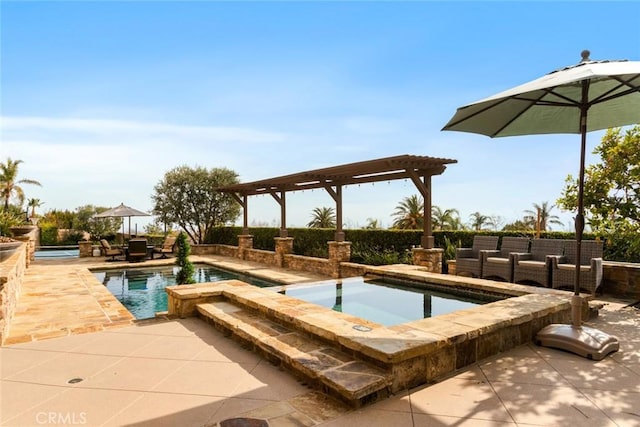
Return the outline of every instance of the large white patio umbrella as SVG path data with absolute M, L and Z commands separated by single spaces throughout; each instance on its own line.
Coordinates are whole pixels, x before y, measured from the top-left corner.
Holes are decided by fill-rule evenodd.
M 581 135 L 581 144 L 578 195 L 578 210 L 575 222 L 577 249 L 577 259 L 580 260 L 582 236 L 584 229 L 584 179 L 586 140 L 586 132 L 640 123 L 640 61 L 613 60 L 609 61 L 593 61 L 589 59 L 590 52 L 584 50 L 580 63 L 554 71 L 537 79 L 482 100 L 459 108 L 453 117 L 442 129 L 484 134 L 490 137 L 499 137 L 540 134 L 573 133 Z M 538 333 L 537 340 L 543 345 L 565 349 L 587 357 L 599 360 L 620 347 L 617 339 L 595 329 L 582 326 L 581 315 L 582 300 L 579 295 L 579 263 L 576 268 L 574 292 L 572 299 L 572 325 L 549 325 Z
M 150 214 L 125 205 L 122 203 L 116 207 L 95 215 L 93 216 L 96 218 L 120 217 L 123 218 L 128 217 L 129 221 L 129 236 L 131 233 L 131 216 L 150 216 Z M 124 220 L 122 225 L 123 229 L 122 235 L 124 240 Z

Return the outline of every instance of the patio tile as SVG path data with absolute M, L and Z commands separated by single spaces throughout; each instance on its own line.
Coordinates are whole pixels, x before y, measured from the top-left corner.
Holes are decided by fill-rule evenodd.
M 594 390 L 584 390 L 583 392 L 591 402 L 592 402 L 599 408 L 619 426 L 640 426 L 640 393 L 632 392 L 624 393 L 608 391 Z
M 505 406 L 509 413 L 518 424 L 553 426 L 566 426 L 570 425 L 591 426 L 612 426 L 616 425 L 603 412 L 579 391 L 571 387 L 559 386 L 555 387 L 536 384 L 523 384 L 495 382 L 493 386 L 498 396 Z
M 429 414 L 414 414 L 414 427 L 496 427 L 503 427 L 518 426 L 514 421 L 506 421 L 486 420 L 477 418 L 469 417 L 462 418 Z
M 600 361 L 594 361 L 575 355 L 571 358 L 561 358 L 548 360 L 548 363 L 555 369 L 573 386 L 580 389 L 593 389 L 619 391 L 640 392 L 640 376 L 625 366 L 617 362 L 611 358 L 606 358 Z
M 244 364 L 256 366 L 262 359 L 259 355 L 243 347 L 237 342 L 224 337 L 222 339 L 216 340 L 198 353 L 194 355 L 193 360 L 202 361 L 206 361 L 229 362 Z
M 111 331 L 114 333 L 137 334 L 163 336 L 191 336 L 201 331 L 205 331 L 211 327 L 201 320 L 194 318 L 183 319 L 168 321 L 158 320 L 154 319 L 146 321 L 140 321 L 131 326 Z
M 96 374 L 91 376 L 82 383 L 83 387 L 90 388 L 107 388 L 117 390 L 126 390 L 141 391 L 150 390 L 185 364 L 186 362 L 177 360 L 142 358 L 129 357 L 121 359 L 116 363 L 112 364 Z
M 43 353 L 40 351 L 23 348 L 12 347 L 10 348 L 0 348 L 0 378 L 4 379 L 16 375 L 25 370 L 30 369 L 44 362 Z
M 293 375 L 288 372 L 278 368 L 266 361 L 262 360 L 256 367 L 251 370 L 250 375 L 246 375 L 241 379 L 239 378 L 233 390 L 234 395 L 249 398 L 268 400 L 286 400 L 292 397 L 308 392 L 309 390 L 306 386 L 297 381 Z
M 13 374 L 7 377 L 9 380 L 60 386 L 67 386 L 70 379 L 75 378 L 81 378 L 86 379 L 106 370 L 111 366 L 117 364 L 123 358 L 111 356 L 48 352 L 41 353 L 45 361 L 32 367 Z
M 141 425 L 175 427 L 173 426 L 188 427 L 200 427 L 208 424 L 208 421 L 220 408 L 225 400 L 216 397 L 165 393 L 151 393 L 143 393 L 142 396 L 130 405 L 108 419 L 102 426 Z
M 74 349 L 74 353 L 85 354 L 121 356 L 126 356 L 131 355 L 140 349 L 148 345 L 158 338 L 154 336 L 143 336 L 131 334 L 126 334 L 107 332 L 103 332 L 100 338 L 86 343 Z
M 464 418 L 470 418 L 494 421 L 512 421 L 511 417 L 503 404 L 493 390 L 490 383 L 451 378 L 442 382 L 410 392 L 411 405 L 414 413 L 419 413 Z
M 193 394 L 227 397 L 236 395 L 234 391 L 238 383 L 242 382 L 250 373 L 253 366 L 249 366 L 230 363 L 214 362 L 188 361 L 182 364 L 179 369 L 175 370 L 160 382 L 154 386 L 152 390 L 158 392 Z
M 36 425 L 35 417 L 31 409 L 53 399 L 65 391 L 65 388 L 24 382 L 6 381 L 3 380 L 0 388 L 2 395 L 0 398 L 0 425 L 9 425 L 13 426 L 28 425 Z M 24 422 L 18 422 L 16 419 L 27 412 L 31 415 L 26 415 L 21 418 Z
M 491 358 L 488 361 L 479 363 L 480 368 L 488 380 L 492 382 L 494 381 L 520 383 L 547 385 L 569 385 L 559 372 L 552 367 L 547 361 L 539 357 L 523 356 L 516 353 L 514 354 L 510 353 Z
M 102 424 L 125 407 L 136 404 L 136 401 L 142 397 L 142 393 L 125 391 L 103 390 L 93 390 L 78 388 L 69 388 L 51 399 L 31 408 L 17 417 L 11 420 L 10 424 L 17 426 L 44 425 L 82 425 L 97 426 Z
M 131 353 L 131 357 L 159 358 L 183 360 L 191 360 L 199 353 L 207 349 L 210 345 L 197 336 L 193 335 L 189 336 L 148 336 L 153 338 L 152 342 L 147 343 Z M 133 337 L 142 337 L 139 335 L 129 335 Z

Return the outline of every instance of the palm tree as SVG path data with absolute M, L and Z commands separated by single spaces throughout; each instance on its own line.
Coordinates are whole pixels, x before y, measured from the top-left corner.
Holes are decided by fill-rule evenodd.
M 313 228 L 334 228 L 336 225 L 336 219 L 335 215 L 334 208 L 328 207 L 315 207 L 312 212 L 312 219 L 307 225 L 308 227 Z
M 402 229 L 421 229 L 423 226 L 424 220 L 423 216 L 424 206 L 422 198 L 416 195 L 412 195 L 404 198 L 397 206 L 392 216 L 395 217 L 392 227 Z
M 457 209 L 447 209 L 443 211 L 440 207 L 436 206 L 432 206 L 432 221 L 434 230 L 457 230 L 463 228 Z
M 533 204 L 534 210 L 525 210 L 524 222 L 528 224 L 535 230 L 538 235 L 542 231 L 546 231 L 551 224 L 563 225 L 558 216 L 551 214 L 551 210 L 556 206 L 554 205 L 549 206 L 548 202 L 543 202 L 539 205 L 535 203 Z
M 32 198 L 27 200 L 27 204 L 30 209 L 31 207 L 31 211 L 30 218 L 34 218 L 36 216 L 35 211 L 36 208 L 42 206 L 43 202 L 39 201 L 41 200 L 36 198 Z
M 483 226 L 488 225 L 492 225 L 493 222 L 491 217 L 483 215 L 479 212 L 475 212 L 470 215 L 471 219 L 471 226 L 474 230 L 478 231 L 482 230 Z
M 41 185 L 38 181 L 30 179 L 17 179 L 18 173 L 18 166 L 24 161 L 18 160 L 13 161 L 10 157 L 5 163 L 0 163 L 0 194 L 4 200 L 4 211 L 8 210 L 11 197 L 15 195 L 21 202 L 24 200 L 24 192 L 18 184 L 29 184 L 41 186 Z

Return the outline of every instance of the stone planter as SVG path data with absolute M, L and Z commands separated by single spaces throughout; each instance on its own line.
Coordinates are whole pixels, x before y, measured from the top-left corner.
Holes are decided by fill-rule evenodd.
M 28 234 L 39 227 L 31 225 L 19 225 L 21 226 L 16 226 L 10 227 L 10 230 L 15 237 L 22 236 Z
M 446 261 L 447 269 L 447 273 L 451 275 L 456 275 L 456 260 L 448 260 Z
M 0 262 L 3 261 L 11 256 L 22 244 L 22 242 L 9 242 L 7 243 L 0 243 Z

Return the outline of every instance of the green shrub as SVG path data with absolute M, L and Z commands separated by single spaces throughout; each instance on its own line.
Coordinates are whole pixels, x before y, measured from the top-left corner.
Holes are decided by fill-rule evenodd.
M 176 282 L 178 285 L 195 283 L 194 275 L 195 269 L 188 257 L 189 257 L 191 250 L 190 245 L 184 232 L 180 232 L 176 240 L 178 250 L 175 263 L 180 269 L 176 275 Z

